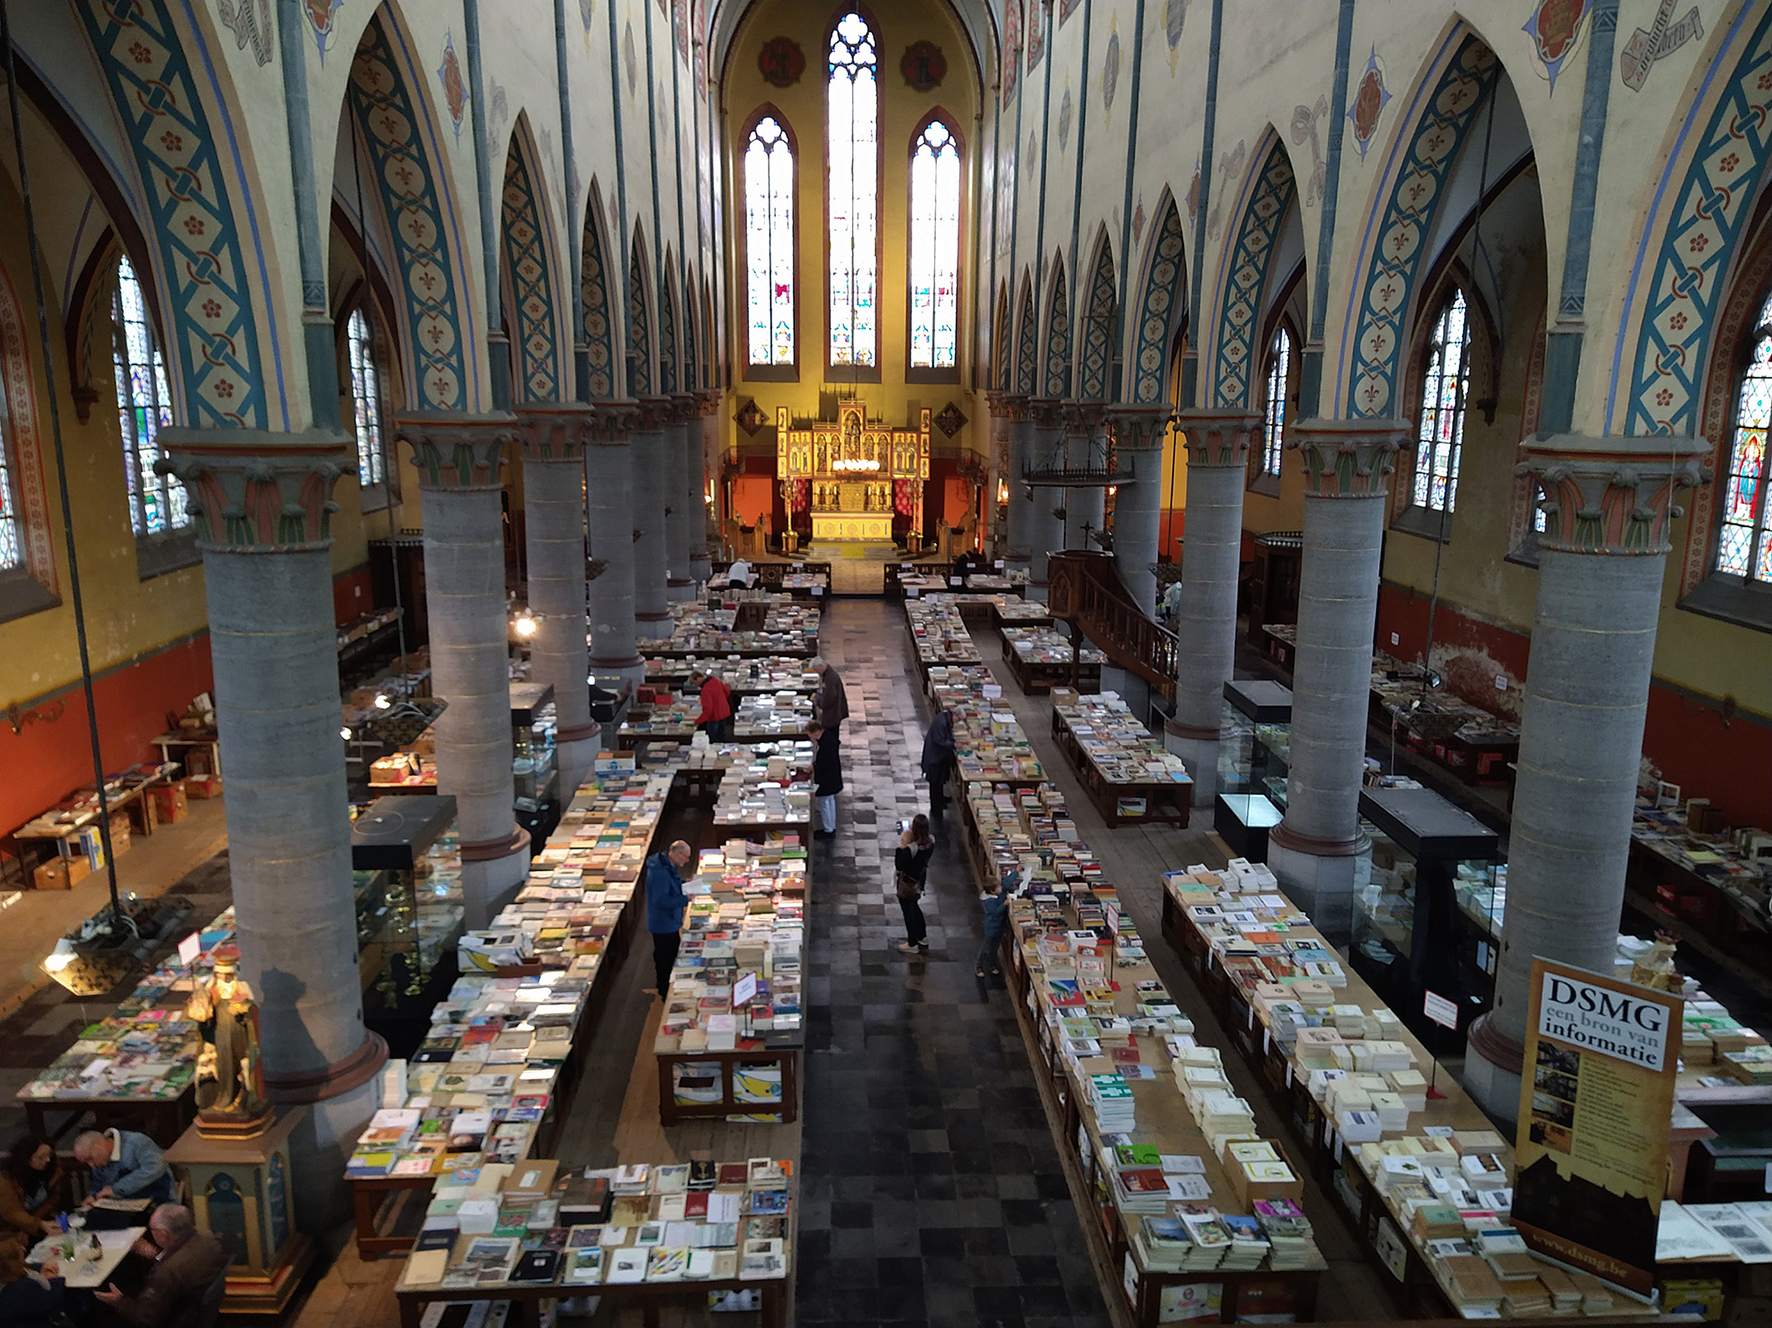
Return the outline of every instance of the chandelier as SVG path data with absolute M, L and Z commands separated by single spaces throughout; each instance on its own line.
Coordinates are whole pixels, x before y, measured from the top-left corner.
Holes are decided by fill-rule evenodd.
M 879 472 L 881 463 L 876 459 L 850 458 L 831 461 L 831 470 L 838 472 Z

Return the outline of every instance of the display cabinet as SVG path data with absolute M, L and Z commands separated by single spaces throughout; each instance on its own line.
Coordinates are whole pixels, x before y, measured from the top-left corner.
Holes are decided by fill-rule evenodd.
M 1214 804 L 1214 828 L 1236 854 L 1252 861 L 1265 861 L 1268 831 L 1282 819 L 1284 804 L 1284 763 L 1274 756 L 1274 747 L 1286 750 L 1293 694 L 1285 685 L 1266 679 L 1231 679 L 1223 684 L 1224 703 L 1218 766 L 1218 792 Z M 1277 799 L 1267 782 L 1271 775 L 1278 775 Z
M 514 812 L 519 823 L 529 830 L 534 840 L 542 841 L 558 821 L 559 807 L 556 754 L 556 713 L 552 684 L 514 681 L 509 688 L 512 731 Z
M 413 1024 L 420 1035 L 438 994 L 432 986 L 454 980 L 454 949 L 463 924 L 463 900 L 455 798 L 436 795 L 382 796 L 359 814 L 352 826 L 353 889 L 357 923 L 359 968 L 364 990 L 365 1022 L 397 1047 L 410 1040 Z

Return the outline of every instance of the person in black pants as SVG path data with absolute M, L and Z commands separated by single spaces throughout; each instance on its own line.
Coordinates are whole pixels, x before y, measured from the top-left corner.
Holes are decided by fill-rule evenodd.
M 954 770 L 956 759 L 956 749 L 952 713 L 946 708 L 940 708 L 937 712 L 926 734 L 920 759 L 920 766 L 929 783 L 930 819 L 939 821 L 945 810 L 947 800 L 945 793 L 946 785 Z
M 934 846 L 928 817 L 919 814 L 903 829 L 895 855 L 895 886 L 907 932 L 907 939 L 897 947 L 901 952 L 927 955 L 928 950 L 926 921 L 920 907 L 920 899 L 926 886 L 928 867 Z
M 667 852 L 653 855 L 648 861 L 645 875 L 647 927 L 653 938 L 656 987 L 647 991 L 662 997 L 668 992 L 670 977 L 680 945 L 680 934 L 687 899 L 682 870 L 690 862 L 693 851 L 686 841 L 678 840 L 671 844 Z

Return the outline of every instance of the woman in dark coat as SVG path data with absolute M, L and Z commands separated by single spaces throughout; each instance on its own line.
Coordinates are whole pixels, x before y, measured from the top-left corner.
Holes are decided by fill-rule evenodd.
M 929 783 L 930 799 L 930 820 L 939 821 L 944 812 L 947 801 L 945 794 L 946 784 L 953 773 L 956 759 L 956 748 L 951 711 L 943 707 L 937 713 L 926 734 L 919 764 Z
M 812 769 L 817 807 L 819 828 L 814 831 L 814 838 L 825 839 L 834 838 L 836 822 L 836 795 L 844 788 L 842 775 L 837 728 L 824 728 L 815 722 L 808 726 L 807 735 L 815 743 L 815 755 Z
M 928 816 L 917 815 L 903 831 L 895 855 L 895 889 L 907 930 L 907 938 L 897 948 L 904 953 L 928 954 L 927 925 L 920 907 L 920 899 L 926 887 L 928 867 L 934 848 Z

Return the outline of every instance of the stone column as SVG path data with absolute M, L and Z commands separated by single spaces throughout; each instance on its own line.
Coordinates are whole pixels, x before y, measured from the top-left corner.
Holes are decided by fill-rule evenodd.
M 1030 462 L 1032 451 L 1033 425 L 1027 397 L 1004 394 L 999 396 L 997 404 L 1006 446 L 1006 464 L 1004 474 L 1008 486 L 1007 523 L 1003 541 L 1006 571 L 1028 570 L 1030 566 L 1033 523 L 1033 502 L 1030 490 L 1022 481 L 1023 470 Z
M 1065 406 L 1064 466 L 1071 470 L 1085 470 L 1099 453 L 1097 445 L 1104 417 L 1104 407 L 1100 402 L 1068 401 Z M 1067 488 L 1062 495 L 1065 511 L 1065 548 L 1099 550 L 1092 536 L 1101 531 L 1105 521 L 1105 487 L 1100 487 Z
M 1065 522 L 1052 512 L 1063 506 L 1068 493 L 1061 488 L 1034 486 L 1029 504 L 1031 519 L 1028 526 L 1030 579 L 1027 598 L 1045 601 L 1048 591 L 1048 554 L 1065 547 Z M 1028 409 L 1032 430 L 1031 452 L 1027 465 L 1035 471 L 1063 466 L 1065 419 L 1064 401 L 1048 398 L 1029 399 Z
M 690 393 L 669 397 L 670 411 L 663 434 L 666 465 L 666 535 L 669 576 L 667 584 L 669 600 L 675 601 L 693 599 L 694 583 L 690 573 L 693 526 L 700 503 L 689 506 L 689 492 L 695 467 L 691 453 L 699 454 L 699 415 L 696 400 Z
M 1492 1008 L 1470 1029 L 1465 1084 L 1491 1116 L 1511 1122 L 1517 1117 L 1533 958 L 1539 956 L 1610 976 L 1623 897 L 1647 700 L 1664 583 L 1668 523 L 1682 512 L 1672 503 L 1678 489 L 1705 482 L 1701 460 L 1711 449 L 1702 439 L 1657 436 L 1600 438 L 1561 436 L 1527 444 L 1520 470 L 1530 475 L 1541 497 L 1548 529 L 1538 537 L 1540 560 L 1512 818 L 1507 902 Z
M 1114 439 L 1118 470 L 1134 477 L 1119 483 L 1115 499 L 1114 532 L 1114 556 L 1124 582 L 1148 616 L 1156 616 L 1156 578 L 1150 567 L 1158 561 L 1161 520 L 1161 494 L 1164 442 L 1172 412 L 1170 405 L 1108 405 L 1107 417 Z
M 233 900 L 244 976 L 260 1000 L 262 1058 L 268 1095 L 277 1105 L 313 1104 L 294 1138 L 296 1214 L 305 1229 L 317 1234 L 349 1216 L 351 1200 L 342 1165 L 362 1127 L 379 1104 L 377 1075 L 388 1056 L 386 1043 L 364 1027 L 357 955 L 345 746 L 339 734 L 339 680 L 329 547 L 333 484 L 356 467 L 354 447 L 334 433 L 277 434 L 245 429 L 201 430 L 164 428 L 159 436 L 170 457 L 159 464 L 185 484 L 202 554 L 220 743 L 227 780 L 225 808 Z
M 707 500 L 710 479 L 718 474 L 717 455 L 719 412 L 722 396 L 718 390 L 703 389 L 694 394 L 695 416 L 690 423 L 688 452 L 690 469 L 688 499 L 691 529 L 690 576 L 703 585 L 712 577 L 712 559 L 717 537 L 714 527 L 715 509 Z
M 1357 872 L 1371 845 L 1358 826 L 1357 801 L 1363 778 L 1372 651 L 1385 515 L 1386 478 L 1411 427 L 1405 421 L 1382 419 L 1300 421 L 1291 431 L 1286 446 L 1299 452 L 1304 465 L 1306 492 L 1287 805 L 1283 822 L 1270 833 L 1268 862 L 1287 892 L 1331 941 L 1345 944 L 1351 931 L 1351 901 Z M 1198 479 L 1190 467 L 1188 527 L 1183 569 L 1193 560 L 1196 535 L 1192 513 Z
M 593 405 L 591 441 L 584 454 L 589 556 L 596 566 L 588 571 L 589 666 L 599 685 L 619 693 L 643 681 L 644 663 L 636 648 L 635 605 L 635 517 L 632 496 L 633 480 L 629 432 L 640 416 L 636 402 L 616 400 Z
M 1177 620 L 1178 652 L 1174 715 L 1165 723 L 1165 746 L 1182 758 L 1194 780 L 1192 798 L 1195 807 L 1211 807 L 1215 798 L 1223 706 L 1223 683 L 1232 676 L 1242 529 L 1241 525 L 1248 453 L 1262 426 L 1262 418 L 1239 410 L 1183 409 L 1178 416 L 1189 460 L 1181 606 Z
M 665 508 L 676 488 L 672 478 L 681 472 L 668 463 L 665 437 L 672 406 L 667 398 L 646 398 L 638 402 L 638 413 L 631 430 L 632 501 L 633 523 L 636 533 L 633 553 L 635 612 L 639 637 L 648 638 L 669 635 L 668 558 Z
M 530 643 L 533 680 L 554 688 L 557 731 L 558 796 L 563 807 L 590 768 L 601 743 L 601 726 L 590 722 L 586 606 L 585 446 L 594 429 L 592 406 L 581 403 L 518 406 L 522 430 L 529 608 L 537 618 L 537 630 Z
M 439 792 L 455 796 L 463 868 L 464 922 L 469 928 L 485 926 L 526 878 L 530 856 L 529 833 L 515 823 L 500 475 L 507 451 L 519 440 L 518 422 L 512 414 L 476 415 L 452 412 L 416 412 L 396 417 L 395 438 L 411 446 L 420 481 L 424 519 L 424 551 L 433 689 L 448 705 L 434 726 Z

